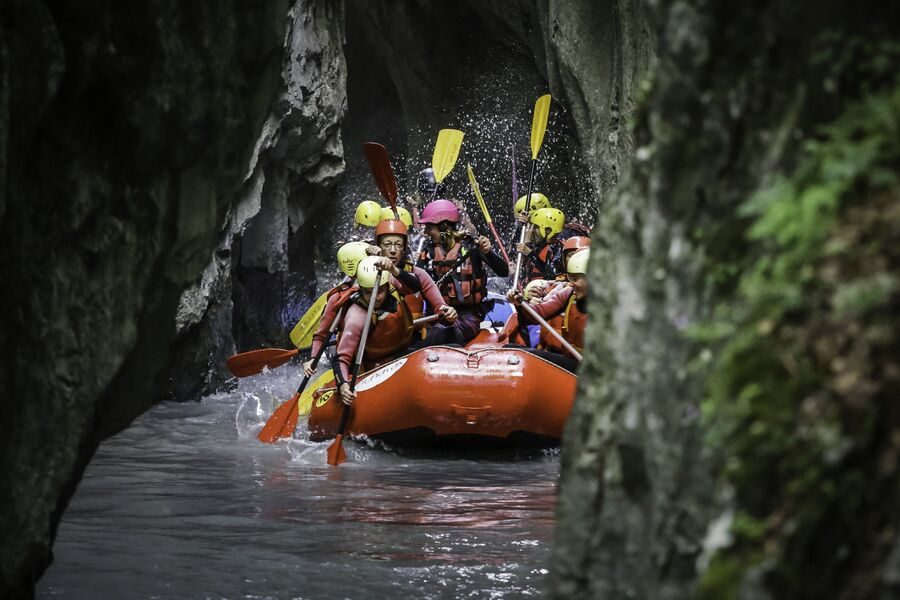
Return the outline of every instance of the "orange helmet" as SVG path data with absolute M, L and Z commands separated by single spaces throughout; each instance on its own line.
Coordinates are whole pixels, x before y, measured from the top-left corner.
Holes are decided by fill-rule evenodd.
M 590 238 L 585 236 L 574 236 L 565 240 L 563 247 L 563 251 L 572 250 L 577 250 L 590 247 L 591 243 Z
M 380 222 L 379 222 L 375 229 L 375 236 L 376 240 L 383 235 L 400 235 L 398 236 L 408 237 L 408 227 L 402 221 L 393 219 L 386 219 Z

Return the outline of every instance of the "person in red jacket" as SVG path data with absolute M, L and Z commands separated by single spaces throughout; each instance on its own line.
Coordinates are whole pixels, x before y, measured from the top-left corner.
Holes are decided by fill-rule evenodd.
M 345 277 L 340 283 L 328 292 L 328 301 L 320 318 L 316 331 L 313 335 L 310 351 L 311 358 L 303 363 L 304 374 L 310 376 L 314 373 L 313 362 L 323 344 L 327 344 L 331 336 L 331 327 L 341 308 L 358 289 L 354 282 L 358 263 L 367 256 L 369 244 L 365 242 L 351 242 L 341 246 L 337 253 L 337 260 L 340 270 L 344 273 Z
M 536 313 L 553 325 L 556 331 L 579 352 L 583 351 L 585 331 L 588 317 L 586 304 L 589 285 L 586 275 L 590 249 L 584 249 L 573 254 L 566 265 L 568 284 L 559 287 L 538 304 L 532 306 Z M 552 334 L 541 337 L 545 344 L 545 349 L 534 352 L 574 372 L 577 366 L 575 360 L 564 348 Z M 523 300 L 522 293 L 511 289 L 507 295 L 510 302 L 517 307 L 520 322 L 529 324 L 535 322 L 528 313 L 519 308 Z
M 456 309 L 459 317 L 453 325 L 446 342 L 465 344 L 479 334 L 481 322 L 487 312 L 484 303 L 488 296 L 486 266 L 503 278 L 509 275 L 509 265 L 492 248 L 488 237 L 482 236 L 473 239 L 465 230 L 459 228 L 460 211 L 451 200 L 441 199 L 431 203 L 423 210 L 420 222 L 425 225 L 425 233 L 429 240 L 418 259 L 418 264 L 426 268 L 434 280 L 440 283 L 439 288 L 445 302 Z
M 351 297 L 349 304 L 345 309 L 340 323 L 335 360 L 332 364 L 340 398 L 349 405 L 356 399 L 356 392 L 350 390 L 349 382 L 366 321 L 368 305 L 371 299 L 375 303 L 373 317 L 365 347 L 360 372 L 367 371 L 406 353 L 413 336 L 413 320 L 411 311 L 397 290 L 398 280 L 382 269 L 387 259 L 376 257 L 367 257 L 359 263 L 356 274 L 359 291 Z M 381 273 L 379 286 L 374 290 L 377 273 Z
M 412 265 L 408 259 L 408 226 L 400 220 L 386 219 L 380 222 L 375 230 L 376 244 L 381 249 L 381 256 L 391 261 L 387 267 L 399 283 L 397 289 L 403 295 L 415 318 L 421 317 L 425 312 L 424 302 L 428 303 L 428 310 L 434 314 L 439 314 L 445 322 L 452 323 L 457 319 L 457 311 L 445 302 L 433 280 L 422 268 Z

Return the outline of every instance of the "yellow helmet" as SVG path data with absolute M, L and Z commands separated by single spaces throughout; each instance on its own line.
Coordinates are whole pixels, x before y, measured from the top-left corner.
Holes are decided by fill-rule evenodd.
M 368 256 L 366 250 L 369 245 L 365 242 L 351 242 L 343 245 L 337 250 L 337 259 L 340 270 L 349 277 L 355 277 L 357 270 L 357 266 L 361 260 Z
M 398 207 L 399 220 L 405 224 L 408 228 L 412 226 L 412 218 L 410 213 L 406 208 Z M 380 221 L 395 219 L 393 211 L 390 207 L 385 207 L 381 209 L 380 217 Z
M 590 253 L 590 249 L 586 248 L 578 251 L 571 256 L 568 261 L 566 267 L 567 273 L 572 274 L 586 274 L 587 270 Z
M 561 232 L 564 228 L 565 218 L 563 212 L 558 209 L 552 208 L 542 208 L 538 210 L 531 212 L 530 222 L 538 227 L 539 232 L 547 241 Z
M 376 275 L 381 272 L 380 284 L 379 287 L 387 284 L 390 278 L 390 273 L 384 273 L 377 267 L 380 257 L 375 256 L 370 256 L 361 260 L 357 267 L 356 273 L 357 283 L 361 288 L 372 289 L 375 284 Z
M 377 202 L 368 200 L 360 203 L 357 207 L 355 213 L 355 223 L 369 227 L 374 227 L 380 222 L 381 218 L 382 207 Z
M 546 288 L 548 282 L 544 280 L 540 279 L 536 279 L 529 282 L 526 285 L 524 289 L 524 297 L 526 301 L 531 299 L 535 294 L 536 296 L 537 288 Z
M 544 194 L 533 192 L 531 195 L 530 211 L 545 208 L 553 208 L 549 200 Z M 526 195 L 519 198 L 516 203 L 514 209 L 515 213 L 521 213 L 525 211 L 527 200 L 527 195 Z

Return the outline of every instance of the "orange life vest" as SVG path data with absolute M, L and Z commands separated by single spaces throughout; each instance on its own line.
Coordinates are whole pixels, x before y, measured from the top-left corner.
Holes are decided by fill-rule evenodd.
M 456 268 L 454 273 L 441 284 L 440 291 L 445 303 L 452 306 L 469 305 L 479 305 L 487 296 L 487 287 L 486 276 L 483 267 L 478 275 L 474 272 L 471 257 Z M 462 242 L 457 242 L 448 252 L 440 245 L 434 246 L 432 250 L 433 254 L 432 263 L 436 281 L 442 277 L 454 267 L 462 249 Z
M 397 291 L 391 287 L 390 294 L 396 302 L 396 309 L 391 312 L 380 312 L 376 309 L 373 319 L 365 349 L 364 358 L 366 362 L 373 361 L 393 355 L 407 348 L 411 342 L 413 334 L 412 314 L 407 304 Z
M 547 321 L 552 328 L 561 333 L 562 337 L 580 352 L 584 349 L 584 337 L 588 314 L 579 310 L 573 293 L 563 311 Z M 555 337 L 549 334 L 542 328 L 540 336 L 540 344 L 543 348 L 564 354 L 568 354 Z
M 328 293 L 328 299 L 338 296 L 335 300 L 334 308 L 339 309 L 345 305 L 347 301 L 351 298 L 353 294 L 360 290 L 354 281 L 352 284 L 341 284 L 331 289 Z
M 554 280 L 561 274 L 556 271 L 561 268 L 563 276 L 565 275 L 562 260 L 562 243 L 557 237 L 548 242 L 544 243 L 534 256 L 545 264 L 543 270 L 536 264 L 534 260 L 528 260 L 526 283 L 536 279 Z

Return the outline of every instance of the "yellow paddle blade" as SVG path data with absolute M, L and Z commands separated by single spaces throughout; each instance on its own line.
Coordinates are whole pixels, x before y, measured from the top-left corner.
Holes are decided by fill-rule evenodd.
M 298 348 L 305 348 L 310 346 L 312 342 L 312 337 L 323 314 L 328 300 L 328 291 L 318 298 L 303 316 L 290 333 L 290 338 L 293 344 Z
M 547 94 L 542 96 L 536 101 L 534 109 L 530 144 L 532 152 L 532 160 L 536 160 L 539 152 L 542 145 L 547 126 L 548 119 L 551 100 L 551 96 Z
M 473 170 L 470 164 L 467 164 L 467 171 L 471 187 L 475 195 L 487 223 L 490 224 L 492 221 L 474 174 Z
M 432 167 L 434 172 L 434 176 L 437 182 L 442 182 L 454 167 L 456 163 L 463 139 L 464 135 L 462 131 L 450 129 L 442 129 L 439 132 L 434 151 L 432 162 Z
M 329 369 L 319 377 L 310 385 L 308 385 L 306 389 L 301 395 L 298 402 L 298 411 L 299 415 L 307 415 L 310 411 L 312 407 L 313 397 L 314 393 L 324 387 L 334 382 L 334 375 L 333 370 Z

